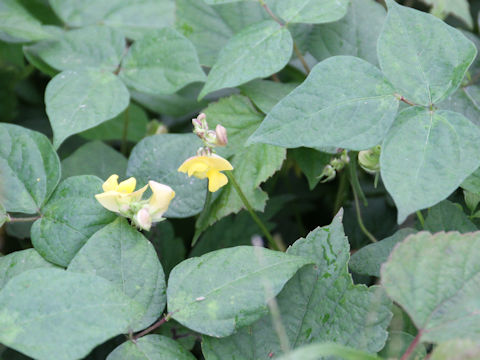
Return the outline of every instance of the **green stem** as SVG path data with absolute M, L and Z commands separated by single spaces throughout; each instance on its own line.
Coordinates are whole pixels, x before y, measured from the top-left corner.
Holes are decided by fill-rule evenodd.
M 416 214 L 421 225 L 424 230 L 425 228 L 425 222 L 422 212 L 418 210 L 417 212 L 416 210 Z
M 356 184 L 361 190 L 356 171 L 356 161 L 351 161 L 348 165 L 348 170 L 350 174 L 350 182 L 354 199 L 358 224 L 361 230 L 367 237 L 372 243 L 377 242 L 377 240 L 368 230 L 365 226 L 363 222 L 360 205 Z M 352 159 L 357 156 L 355 155 L 350 158 Z M 356 183 L 354 182 L 356 178 Z
M 121 148 L 121 152 L 126 156 L 128 155 L 128 147 L 127 149 L 128 143 L 127 139 L 128 135 L 128 129 L 129 121 L 128 106 L 124 113 L 124 124 L 122 136 Z
M 242 201 L 253 220 L 254 220 L 265 236 L 267 238 L 270 248 L 274 250 L 280 250 L 269 231 L 260 219 L 256 214 L 243 192 L 240 187 L 234 176 L 231 172 L 227 171 L 225 173 L 234 188 Z
M 371 242 L 377 242 L 377 240 L 368 230 L 365 226 L 363 222 L 358 196 L 355 189 L 353 185 L 352 186 L 352 191 L 353 193 L 356 210 L 357 217 L 357 221 L 362 232 L 368 237 Z
M 345 195 L 345 193 L 347 185 L 347 177 L 345 172 L 341 172 L 340 175 L 338 188 L 334 204 L 334 216 L 336 215 L 342 206 Z
M 41 218 L 41 216 L 27 217 L 17 218 L 13 218 L 8 215 L 6 223 L 7 222 L 13 222 L 11 223 L 18 222 L 30 222 L 35 221 Z
M 368 202 L 366 197 L 361 187 L 357 171 L 357 160 L 358 152 L 352 152 L 349 157 L 350 157 L 350 161 L 348 165 L 349 172 L 350 176 L 350 181 L 352 186 L 355 190 L 359 198 L 363 202 L 364 206 L 368 206 Z
M 296 55 L 300 61 L 307 75 L 310 73 L 310 69 L 305 59 L 300 50 L 295 42 L 293 42 L 293 48 Z

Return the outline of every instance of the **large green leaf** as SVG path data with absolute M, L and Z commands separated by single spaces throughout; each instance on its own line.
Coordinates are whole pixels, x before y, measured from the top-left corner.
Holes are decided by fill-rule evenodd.
M 308 47 L 309 52 L 318 60 L 321 61 L 329 57 L 339 55 L 350 55 L 359 57 L 375 65 L 378 63 L 376 49 L 377 41 L 383 26 L 386 16 L 386 11 L 380 4 L 373 0 L 353 0 L 350 5 L 347 15 L 339 21 L 329 24 L 323 24 L 314 26 L 309 38 Z
M 71 155 L 62 161 L 62 178 L 64 179 L 72 176 L 83 175 L 94 175 L 105 181 L 110 175 L 115 174 L 122 176 L 126 173 L 127 163 L 127 159 L 121 154 L 109 146 L 99 141 L 92 141 L 80 147 Z M 91 160 L 95 158 L 95 162 Z
M 266 143 L 291 148 L 304 146 L 309 147 L 326 147 L 330 146 L 361 150 L 377 145 L 383 138 L 393 122 L 398 106 L 398 101 L 394 95 L 394 91 L 378 69 L 364 60 L 348 56 L 339 56 L 327 59 L 314 67 L 306 81 L 278 103 L 269 113 L 258 129 L 249 139 L 249 143 Z
M 400 223 L 412 212 L 432 206 L 449 196 L 462 182 L 465 178 L 479 167 L 480 159 L 477 155 L 480 151 L 480 129 L 460 114 L 444 110 L 434 111 L 419 107 L 411 107 L 400 112 L 392 128 L 389 132 L 383 144 L 380 160 L 382 178 L 386 188 L 393 198 L 398 209 L 398 222 Z
M 52 263 L 48 262 L 42 257 L 38 253 L 35 249 L 28 249 L 14 252 L 0 258 L 0 289 L 2 289 L 7 282 L 14 277 L 26 271 L 39 268 L 45 268 L 56 267 Z
M 75 360 L 84 357 L 96 346 L 116 335 L 128 331 L 128 325 L 140 312 L 139 306 L 126 297 L 110 282 L 100 277 L 69 272 L 58 269 L 35 269 L 23 273 L 10 280 L 0 292 L 0 340 L 3 344 L 39 360 Z
M 112 72 L 117 68 L 125 49 L 125 39 L 121 32 L 104 26 L 89 26 L 64 33 L 58 40 L 40 42 L 29 48 L 46 63 L 56 69 L 61 70 L 80 70 L 88 67 L 97 68 Z
M 370 244 L 362 248 L 353 254 L 349 264 L 350 270 L 358 274 L 380 277 L 380 270 L 381 266 L 387 259 L 395 245 L 403 240 L 408 236 L 416 232 L 416 230 L 409 228 L 405 228 L 399 230 L 393 235 L 378 242 Z
M 292 53 L 293 45 L 292 37 L 286 27 L 280 25 L 272 20 L 267 20 L 250 26 L 233 36 L 221 51 L 216 62 L 210 71 L 206 83 L 199 96 L 201 98 L 214 91 L 224 88 L 238 86 L 256 78 L 266 77 L 281 70 L 289 61 Z
M 148 137 L 137 144 L 130 155 L 127 171 L 128 176 L 135 176 L 140 186 L 146 184 L 150 179 L 170 186 L 177 193 L 171 203 L 165 217 L 179 218 L 189 217 L 198 214 L 203 208 L 205 200 L 207 184 L 205 180 L 200 180 L 193 177 L 189 178 L 186 174 L 178 172 L 178 168 L 186 159 L 195 155 L 197 150 L 202 144 L 200 140 L 192 134 L 161 134 Z
M 35 41 L 50 38 L 51 34 L 44 28 L 39 20 L 34 17 L 22 6 L 15 0 L 2 0 L 0 3 L 0 31 L 5 33 L 15 38 L 27 41 Z
M 127 141 L 137 142 L 146 136 L 148 123 L 149 119 L 147 113 L 139 106 L 132 102 L 127 109 L 116 117 L 81 133 L 79 135 L 87 139 L 94 140 L 122 140 L 125 133 Z
M 16 125 L 0 124 L 0 199 L 7 211 L 15 212 L 36 213 L 49 197 L 57 185 L 60 178 L 60 161 L 54 149 L 48 139 L 42 134 Z
M 479 280 L 480 264 L 477 260 L 480 252 L 480 233 L 460 234 L 456 232 L 432 234 L 426 232 L 422 232 L 411 236 L 395 248 L 389 259 L 382 267 L 381 274 L 382 284 L 389 296 L 407 312 L 419 330 L 420 341 L 427 342 L 441 342 L 456 338 L 474 338 L 478 340 L 480 332 L 480 296 L 480 284 Z
M 266 114 L 283 98 L 296 88 L 300 84 L 296 83 L 283 83 L 266 80 L 254 80 L 240 87 L 241 91 L 252 100 L 259 109 Z
M 120 76 L 128 86 L 134 88 L 135 90 L 152 94 L 171 94 L 190 83 L 205 80 L 205 75 L 200 65 L 194 46 L 188 39 L 172 28 L 165 28 L 160 30 L 153 32 L 134 43 L 122 61 Z
M 231 162 L 234 168 L 233 174 L 245 195 L 254 209 L 258 211 L 263 211 L 269 195 L 260 189 L 260 185 L 281 168 L 286 155 L 285 149 L 271 145 L 257 144 L 245 147 L 245 142 L 249 135 L 253 133 L 262 120 L 263 115 L 255 110 L 248 99 L 238 94 L 228 98 L 224 98 L 208 107 L 205 112 L 210 128 L 215 128 L 216 124 L 221 124 L 227 129 L 229 142 L 227 148 L 217 149 L 220 155 L 231 158 Z M 207 217 L 200 217 L 196 227 L 202 230 L 220 219 L 230 214 L 239 212 L 245 206 L 232 184 L 228 184 L 210 205 Z
M 69 25 L 75 27 L 101 23 L 120 29 L 127 37 L 135 39 L 139 38 L 155 29 L 159 29 L 168 26 L 173 25 L 174 20 L 175 6 L 174 0 L 110 0 L 106 1 L 90 0 L 79 1 L 75 0 L 50 0 L 50 3 L 57 15 Z
M 114 117 L 123 111 L 129 105 L 129 93 L 123 84 L 114 74 L 93 69 L 74 71 L 64 71 L 53 78 L 46 87 L 45 98 L 46 109 L 54 134 L 54 145 L 58 148 L 63 141 L 68 137 L 79 132 L 86 130 Z
M 444 200 L 430 209 L 429 209 L 427 217 L 425 221 L 425 230 L 429 231 L 432 233 L 443 231 L 457 231 L 462 233 L 478 231 L 478 229 L 465 213 L 460 204 L 455 204 L 447 200 Z
M 88 175 L 67 178 L 57 188 L 49 201 L 42 209 L 42 217 L 34 223 L 31 232 L 32 242 L 37 251 L 46 259 L 61 266 L 67 266 L 78 251 L 87 241 L 89 237 L 102 227 L 115 219 L 116 215 L 102 207 L 93 196 L 102 192 L 102 182 L 98 177 Z
M 178 265 L 173 269 L 170 275 L 167 292 L 168 309 L 174 319 L 193 330 L 212 336 L 227 336 L 233 333 L 237 329 L 252 323 L 266 313 L 267 307 L 267 301 L 278 294 L 288 280 L 303 266 L 310 263 L 307 259 L 278 252 L 259 247 L 245 246 L 231 248 L 214 251 L 200 257 L 189 258 Z
M 177 29 L 195 45 L 199 58 L 201 64 L 207 66 L 213 66 L 217 57 L 219 52 L 233 34 L 232 30 L 219 15 L 213 7 L 207 5 L 204 1 L 192 0 L 176 0 L 176 19 L 175 24 Z
M 148 335 L 143 337 L 142 337 L 134 342 L 130 341 L 125 342 L 116 348 L 113 352 L 109 354 L 106 360 L 189 360 L 194 360 L 195 358 L 192 354 L 185 349 L 177 342 L 164 336 L 158 335 Z
M 277 14 L 288 23 L 311 23 L 315 24 L 333 22 L 342 18 L 347 12 L 349 0 L 324 0 L 320 1 L 316 0 L 270 0 L 273 10 Z
M 461 32 L 453 28 L 431 15 L 406 7 L 396 4 L 394 0 L 386 0 L 389 10 L 383 31 L 378 40 L 378 56 L 380 65 L 385 75 L 402 95 L 409 100 L 422 105 L 429 105 L 440 101 L 457 89 L 464 77 L 466 71 L 475 58 L 477 51 L 473 43 L 466 38 Z
M 336 216 L 331 225 L 315 229 L 306 238 L 298 240 L 288 249 L 287 254 L 301 256 L 315 263 L 315 267 L 304 267 L 287 283 L 277 299 L 281 320 L 289 344 L 292 349 L 314 342 L 333 342 L 374 353 L 382 348 L 387 337 L 386 329 L 391 319 L 390 302 L 380 287 L 375 286 L 368 288 L 363 285 L 354 285 L 347 268 L 349 256 L 349 245 L 343 231 L 341 214 Z M 254 360 L 267 359 L 271 353 L 276 355 L 282 353 L 282 347 L 276 332 L 276 325 L 269 314 L 251 326 L 241 329 L 233 336 L 222 339 L 205 337 L 202 345 L 206 360 L 221 360 L 231 358 L 231 354 L 236 354 L 237 360 Z
M 462 114 L 471 121 L 475 124 L 480 126 L 480 87 L 477 85 L 469 85 L 471 86 L 460 87 L 452 94 L 440 103 L 438 107 L 441 109 L 457 112 Z
M 142 314 L 133 320 L 132 329 L 136 331 L 142 330 L 159 318 L 165 306 L 166 300 L 165 290 L 166 286 L 163 270 L 153 246 L 147 239 L 124 219 L 120 218 L 96 232 L 87 242 L 72 260 L 68 268 L 69 271 L 78 272 L 100 276 L 112 282 L 127 296 L 142 306 Z
M 480 194 L 480 168 L 479 168 L 474 172 L 461 184 L 462 188 L 473 193 Z

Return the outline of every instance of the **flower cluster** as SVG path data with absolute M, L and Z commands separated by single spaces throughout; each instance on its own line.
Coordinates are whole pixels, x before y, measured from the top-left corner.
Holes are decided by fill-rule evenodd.
M 332 158 L 329 164 L 325 166 L 322 172 L 319 177 L 322 183 L 334 180 L 337 172 L 343 170 L 344 167 L 349 163 L 350 159 L 346 150 L 340 152 L 340 156 L 336 156 Z
M 119 214 L 124 217 L 131 219 L 133 224 L 141 229 L 150 230 L 152 223 L 158 222 L 164 220 L 163 215 L 167 210 L 171 201 L 175 197 L 175 193 L 169 186 L 153 181 L 149 181 L 149 183 L 135 192 L 136 184 L 136 179 L 132 177 L 118 184 L 118 175 L 115 174 L 110 176 L 102 186 L 104 192 L 96 195 L 95 196 L 102 206 L 111 211 Z M 148 187 L 150 187 L 152 194 L 150 198 L 146 200 L 141 199 Z
M 208 124 L 206 120 L 206 115 L 202 113 L 196 118 L 191 121 L 194 127 L 193 132 L 203 141 L 204 146 L 199 149 L 196 156 L 191 157 L 184 161 L 182 165 L 178 168 L 178 171 L 185 173 L 189 176 L 194 176 L 200 179 L 208 178 L 208 188 L 210 192 L 215 192 L 228 183 L 228 177 L 220 171 L 229 171 L 234 169 L 229 161 L 213 153 L 213 148 L 217 146 L 224 146 L 228 143 L 227 132 L 223 126 L 217 125 L 215 131 L 209 130 Z

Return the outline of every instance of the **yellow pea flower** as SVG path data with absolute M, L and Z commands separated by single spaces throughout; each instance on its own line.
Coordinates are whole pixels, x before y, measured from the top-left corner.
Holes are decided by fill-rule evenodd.
M 114 174 L 107 179 L 102 186 L 104 193 L 95 195 L 95 197 L 100 203 L 104 207 L 112 212 L 123 213 L 127 212 L 129 209 L 129 205 L 133 202 L 140 201 L 144 192 L 147 188 L 147 185 L 136 191 L 134 191 L 136 186 L 136 179 L 132 177 L 118 184 L 118 175 Z
M 178 168 L 179 172 L 187 173 L 189 177 L 192 175 L 200 179 L 208 178 L 208 188 L 211 193 L 216 191 L 228 183 L 228 178 L 220 171 L 233 170 L 233 166 L 225 159 L 215 154 L 207 156 L 195 156 L 188 159 Z

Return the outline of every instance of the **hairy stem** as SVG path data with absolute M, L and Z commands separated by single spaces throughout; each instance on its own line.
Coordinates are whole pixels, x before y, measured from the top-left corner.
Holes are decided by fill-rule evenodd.
M 269 245 L 271 249 L 279 251 L 279 248 L 269 231 L 257 215 L 243 192 L 240 187 L 234 176 L 231 172 L 227 171 L 226 174 L 229 180 L 239 196 L 250 215 L 255 222 L 263 233 L 266 238 L 267 238 Z
M 171 313 L 169 313 L 162 318 L 161 318 L 156 322 L 149 327 L 133 336 L 132 339 L 134 342 L 139 338 L 151 332 L 159 327 L 170 319 Z

